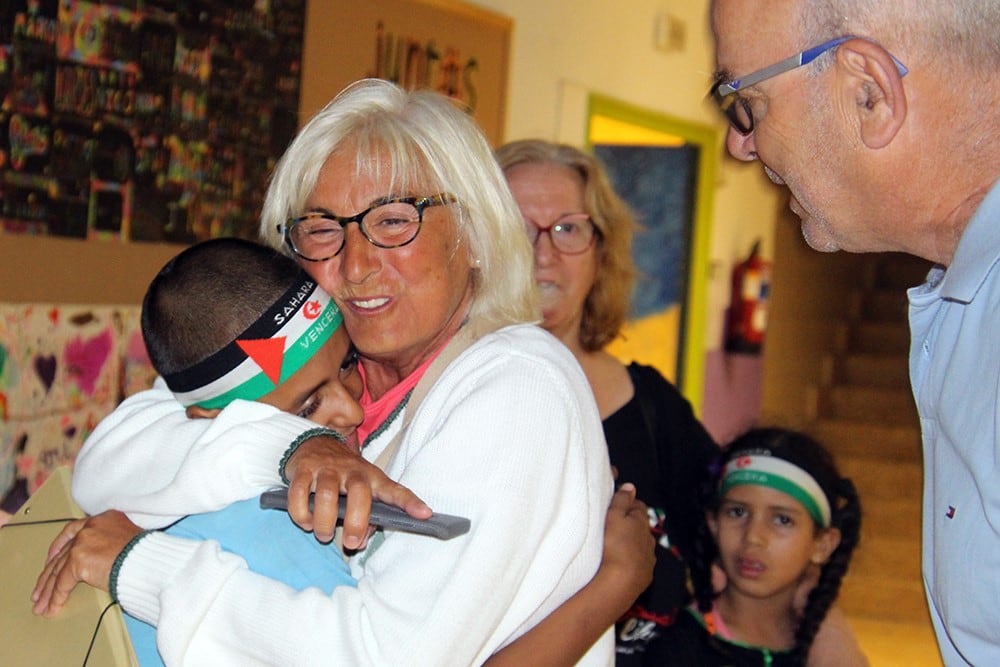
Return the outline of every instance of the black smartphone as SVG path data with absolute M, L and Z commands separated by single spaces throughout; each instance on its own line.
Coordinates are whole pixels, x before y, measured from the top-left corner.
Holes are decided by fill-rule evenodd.
M 413 518 L 400 508 L 373 500 L 370 516 L 370 523 L 388 530 L 397 530 L 436 537 L 445 540 L 467 533 L 471 524 L 468 518 L 446 514 L 436 513 L 426 520 Z M 264 492 L 259 499 L 261 508 L 287 510 L 287 489 L 282 488 Z M 338 519 L 342 520 L 346 509 L 346 496 L 341 494 L 338 505 Z M 310 494 L 310 509 L 313 509 L 313 495 Z

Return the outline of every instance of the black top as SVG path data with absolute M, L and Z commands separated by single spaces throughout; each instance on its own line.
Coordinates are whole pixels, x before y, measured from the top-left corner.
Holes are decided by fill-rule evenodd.
M 637 496 L 655 512 L 657 543 L 657 560 L 652 584 L 616 627 L 616 664 L 629 666 L 647 664 L 684 664 L 649 660 L 657 652 L 653 647 L 662 633 L 662 628 L 672 623 L 688 600 L 683 554 L 689 554 L 701 513 L 698 495 L 698 486 L 708 466 L 718 454 L 718 446 L 697 419 L 688 401 L 654 368 L 633 363 L 627 368 L 635 389 L 635 396 L 620 409 L 603 421 L 611 464 L 618 469 L 618 483 L 631 482 L 636 486 Z
M 795 664 L 790 651 L 774 651 L 729 641 L 712 635 L 696 617 L 688 611 L 683 611 L 671 627 L 663 629 L 663 635 L 655 644 L 649 657 L 659 659 L 658 665 L 675 665 L 687 667 L 790 667 Z

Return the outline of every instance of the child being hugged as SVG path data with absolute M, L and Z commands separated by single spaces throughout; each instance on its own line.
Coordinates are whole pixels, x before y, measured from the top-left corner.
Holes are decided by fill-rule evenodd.
M 363 389 L 356 356 L 336 304 L 295 262 L 260 244 L 233 238 L 220 238 L 193 245 L 170 260 L 151 282 L 143 301 L 141 329 L 153 365 L 192 418 L 212 418 L 233 400 L 256 401 L 264 411 L 276 408 L 317 421 L 316 430 L 356 445 L 355 430 L 364 415 L 357 399 Z M 220 548 L 242 555 L 251 570 L 286 583 L 297 590 L 315 586 L 329 594 L 336 586 L 357 584 L 335 545 L 322 544 L 290 521 L 286 513 L 261 508 L 257 497 L 212 512 L 188 516 L 164 531 L 179 537 L 216 541 Z M 127 613 L 126 624 L 138 661 L 143 666 L 163 664 L 156 647 L 155 628 Z M 113 570 L 111 588 L 115 587 L 117 570 Z
M 753 429 L 731 443 L 706 479 L 703 501 L 706 512 L 696 545 L 696 556 L 690 566 L 696 602 L 681 615 L 669 634 L 677 664 L 696 666 L 756 666 L 779 667 L 804 665 L 817 630 L 836 598 L 860 533 L 861 507 L 853 481 L 841 477 L 830 454 L 819 443 L 802 434 L 779 428 Z M 803 609 L 796 602 L 796 593 L 809 578 L 818 580 Z M 712 565 L 717 563 L 724 570 L 727 584 L 720 594 L 712 582 Z

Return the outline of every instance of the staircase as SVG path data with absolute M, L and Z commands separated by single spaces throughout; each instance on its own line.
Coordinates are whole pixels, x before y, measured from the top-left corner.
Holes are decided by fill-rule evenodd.
M 835 351 L 825 359 L 822 381 L 813 398 L 816 419 L 807 430 L 832 450 L 844 475 L 854 479 L 863 505 L 862 537 L 837 602 L 847 615 L 873 667 L 939 667 L 941 663 L 933 636 L 920 575 L 922 467 L 919 423 L 908 380 L 908 336 L 906 288 L 923 282 L 929 263 L 902 255 L 885 254 L 866 256 L 850 312 L 839 326 Z

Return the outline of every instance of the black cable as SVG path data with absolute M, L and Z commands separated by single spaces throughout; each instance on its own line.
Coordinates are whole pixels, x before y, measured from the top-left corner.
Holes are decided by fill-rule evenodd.
M 106 613 L 113 607 L 118 604 L 116 601 L 112 600 L 104 609 L 99 617 L 84 658 L 82 667 L 86 667 L 97 637 L 101 624 Z
M 101 624 L 107 612 L 118 603 L 112 600 L 104 609 L 99 616 L 82 663 L 82 667 L 86 667 L 97 638 Z M 0 526 L 0 530 L 10 528 L 21 526 L 32 526 L 56 523 L 67 523 L 78 519 L 81 517 L 69 517 L 65 518 L 49 519 L 25 522 L 8 523 Z

